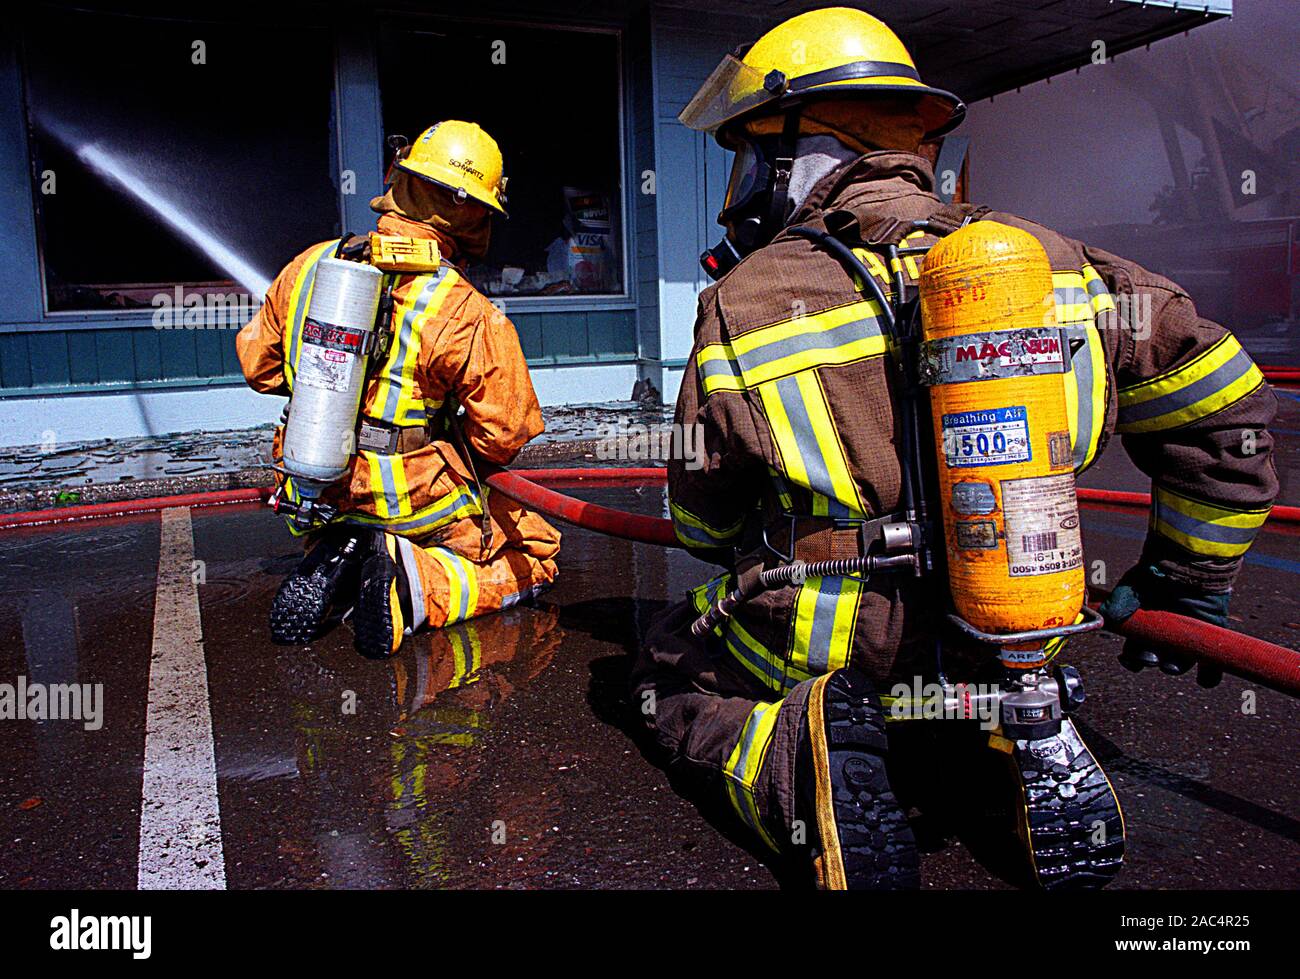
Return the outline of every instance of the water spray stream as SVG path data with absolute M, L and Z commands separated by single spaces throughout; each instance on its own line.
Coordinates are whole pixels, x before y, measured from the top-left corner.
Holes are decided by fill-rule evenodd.
M 120 187 L 203 253 L 259 302 L 264 297 L 271 280 L 253 267 L 211 232 L 187 216 L 176 203 L 165 198 L 152 188 L 139 176 L 95 143 L 73 148 L 80 159 L 98 173 Z

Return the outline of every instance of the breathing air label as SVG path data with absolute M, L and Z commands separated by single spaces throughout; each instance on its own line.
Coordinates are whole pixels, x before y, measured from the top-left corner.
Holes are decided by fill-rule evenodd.
M 1057 475 L 1001 481 L 1009 573 L 1014 578 L 1057 573 L 1081 567 L 1083 559 L 1080 528 L 1074 480 L 1072 474 Z
M 350 391 L 354 366 L 359 359 L 363 346 L 365 331 L 331 326 L 308 319 L 303 324 L 297 372 L 298 382 L 330 391 L 345 392 Z
M 1026 408 L 1021 405 L 1000 408 L 944 414 L 942 418 L 942 438 L 948 467 L 989 466 L 1025 462 L 1032 459 Z

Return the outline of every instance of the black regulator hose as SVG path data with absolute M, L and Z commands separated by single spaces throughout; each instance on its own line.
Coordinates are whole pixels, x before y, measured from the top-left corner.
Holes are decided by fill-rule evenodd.
M 692 625 L 691 632 L 696 637 L 703 637 L 732 615 L 736 608 L 747 603 L 766 591 L 801 583 L 809 577 L 836 577 L 915 567 L 916 557 L 912 552 L 894 555 L 865 555 L 853 558 L 808 563 L 798 562 L 785 564 L 756 573 L 740 574 L 736 587 L 703 613 Z
M 870 288 L 876 300 L 881 307 L 889 335 L 895 339 L 895 319 L 893 307 L 875 277 L 856 254 L 844 243 L 827 232 L 805 225 L 801 225 L 786 229 L 788 234 L 808 240 L 825 248 L 862 279 L 865 287 Z

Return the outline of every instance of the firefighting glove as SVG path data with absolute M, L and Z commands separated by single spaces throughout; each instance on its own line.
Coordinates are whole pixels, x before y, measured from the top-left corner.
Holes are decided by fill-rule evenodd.
M 1173 612 L 1219 626 L 1226 626 L 1230 593 L 1214 594 L 1205 593 L 1188 584 L 1176 582 L 1153 565 L 1139 564 L 1124 575 L 1100 609 L 1109 627 L 1124 622 L 1138 609 Z M 1156 665 L 1167 675 L 1181 675 L 1189 671 L 1196 661 L 1189 655 L 1150 648 L 1138 640 L 1127 640 L 1118 661 L 1127 669 L 1135 672 Z M 1198 683 L 1205 687 L 1216 687 L 1222 677 L 1222 668 L 1206 663 L 1198 668 Z

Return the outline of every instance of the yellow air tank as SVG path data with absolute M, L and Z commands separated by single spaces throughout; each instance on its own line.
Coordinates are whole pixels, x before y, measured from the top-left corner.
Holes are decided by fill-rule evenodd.
M 978 221 L 956 231 L 928 251 L 919 284 L 923 336 L 920 371 L 930 388 L 940 497 L 951 591 L 958 614 L 981 632 L 1002 634 L 1074 624 L 1082 606 L 1085 588 L 1080 530 L 1064 384 L 1069 352 L 1056 320 L 1051 267 L 1041 244 L 1027 232 L 991 221 Z M 1034 668 L 1047 659 L 1042 642 L 1003 647 L 1002 661 L 1011 667 Z

